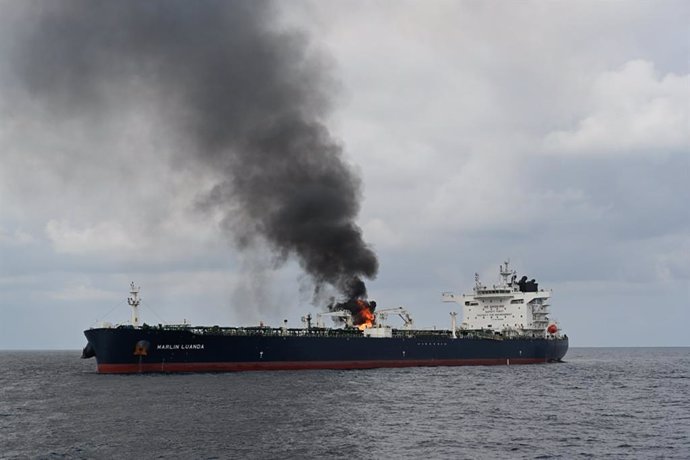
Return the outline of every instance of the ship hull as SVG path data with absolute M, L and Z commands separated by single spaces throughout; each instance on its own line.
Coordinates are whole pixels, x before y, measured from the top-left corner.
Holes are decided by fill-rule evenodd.
M 346 369 L 359 369 L 397 367 L 530 364 L 560 361 L 568 350 L 568 338 L 516 338 L 512 339 L 479 337 L 452 338 L 451 334 L 443 335 L 435 331 L 426 335 L 421 330 L 404 336 L 381 338 L 365 337 L 361 335 L 297 335 L 263 334 L 239 335 L 196 333 L 190 329 L 171 330 L 163 328 L 103 328 L 84 331 L 88 343 L 95 353 L 99 373 L 200 372 L 218 372 L 259 370 Z

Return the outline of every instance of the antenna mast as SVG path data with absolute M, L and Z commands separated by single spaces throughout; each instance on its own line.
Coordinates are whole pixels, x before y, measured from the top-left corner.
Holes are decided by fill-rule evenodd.
M 504 262 L 504 265 L 501 265 L 499 271 L 501 278 L 502 283 L 504 284 L 508 284 L 509 277 L 515 273 L 509 269 L 509 264 L 510 260 L 509 259 Z

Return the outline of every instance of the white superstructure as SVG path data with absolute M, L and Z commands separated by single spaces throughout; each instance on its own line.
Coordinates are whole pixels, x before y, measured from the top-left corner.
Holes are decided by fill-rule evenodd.
M 478 274 L 475 274 L 475 285 L 472 294 L 457 295 L 450 292 L 443 292 L 442 301 L 458 303 L 462 306 L 462 322 L 459 330 L 489 330 L 507 335 L 528 335 L 541 336 L 558 334 L 558 327 L 549 317 L 549 299 L 552 292 L 538 289 L 538 285 L 534 279 L 528 281 L 525 275 L 518 282 L 516 272 L 509 269 L 509 262 L 505 262 L 499 269 L 499 283 L 489 286 L 481 283 Z

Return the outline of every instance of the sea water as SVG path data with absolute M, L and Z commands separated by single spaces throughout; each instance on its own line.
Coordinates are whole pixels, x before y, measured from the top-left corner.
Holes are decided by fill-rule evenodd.
M 573 348 L 567 354 L 565 363 L 515 366 L 418 368 L 335 371 L 287 371 L 211 374 L 135 375 L 98 375 L 94 360 L 79 360 L 80 351 L 0 351 L 0 458 L 219 458 L 409 458 L 413 459 L 460 458 L 690 458 L 690 348 Z

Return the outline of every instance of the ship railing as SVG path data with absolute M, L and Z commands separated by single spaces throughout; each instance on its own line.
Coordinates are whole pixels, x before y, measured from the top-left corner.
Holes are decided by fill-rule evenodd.
M 301 328 L 288 329 L 267 327 L 188 327 L 184 329 L 195 335 L 250 336 L 281 337 L 359 337 L 364 338 L 363 332 L 356 328 L 331 329 L 314 327 L 309 329 Z M 541 330 L 523 331 L 519 334 L 504 334 L 491 330 L 460 330 L 456 331 L 457 340 L 470 339 L 516 340 L 521 340 L 533 338 L 543 338 L 544 336 Z M 422 330 L 392 329 L 392 337 L 397 338 L 442 337 L 452 337 L 452 330 Z M 165 329 L 165 326 L 160 326 Z
M 303 328 L 289 328 L 255 327 L 220 327 L 215 326 L 211 327 L 193 327 L 186 329 L 196 335 L 212 335 L 235 336 L 265 336 L 269 337 L 282 336 L 300 337 L 301 336 L 336 336 L 340 337 L 345 336 L 350 337 L 357 336 L 361 336 L 362 332 L 358 329 L 340 329 L 318 328 L 305 329 Z

